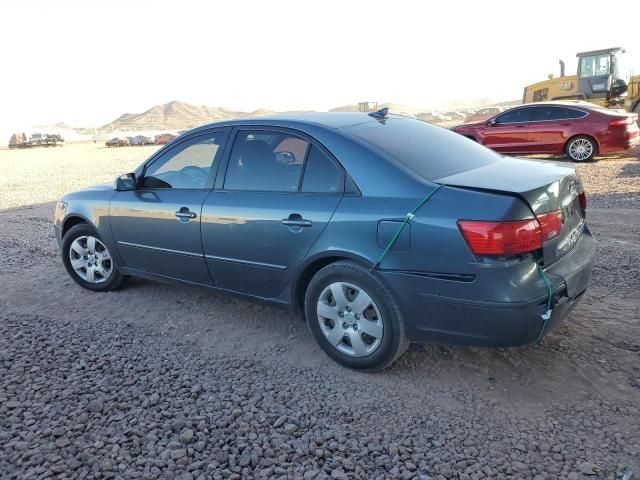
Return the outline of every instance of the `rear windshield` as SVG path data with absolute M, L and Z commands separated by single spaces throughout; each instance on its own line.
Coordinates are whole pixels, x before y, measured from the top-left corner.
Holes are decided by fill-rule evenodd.
M 411 171 L 424 179 L 433 180 L 461 172 L 481 167 L 500 160 L 500 156 L 490 150 L 451 131 L 414 119 L 398 117 L 390 117 L 383 123 L 376 121 L 359 124 L 344 128 L 347 132 L 380 150 Z

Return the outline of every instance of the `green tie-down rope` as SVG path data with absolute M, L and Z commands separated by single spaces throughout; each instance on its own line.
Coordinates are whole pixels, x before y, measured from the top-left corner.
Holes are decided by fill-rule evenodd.
M 551 285 L 546 275 L 539 264 L 537 264 L 537 269 L 545 284 L 547 289 L 547 304 L 546 302 L 547 309 L 545 313 L 541 315 L 543 322 L 538 335 L 534 343 L 536 343 L 540 341 L 542 337 L 548 321 L 550 319 L 552 310 L 551 308 L 552 298 L 553 294 Z
M 439 184 L 436 188 L 429 193 L 424 199 L 420 201 L 414 209 L 405 216 L 404 220 L 399 227 L 384 250 L 373 265 L 370 270 L 372 272 L 379 266 L 401 234 L 407 224 L 414 218 L 417 211 L 429 201 L 432 196 L 442 188 L 446 186 L 445 184 Z M 537 337 L 534 343 L 540 342 L 548 321 L 550 319 L 552 310 L 551 307 L 553 293 L 551 285 L 547 277 L 538 263 L 537 265 L 537 269 L 545 284 L 547 289 L 547 293 L 546 312 L 541 315 L 543 322 Z
M 446 185 L 440 184 L 433 190 L 410 212 L 405 216 L 404 220 L 384 250 L 378 258 L 370 270 L 372 272 L 378 267 L 400 235 L 407 224 L 414 218 L 417 211 L 438 191 Z

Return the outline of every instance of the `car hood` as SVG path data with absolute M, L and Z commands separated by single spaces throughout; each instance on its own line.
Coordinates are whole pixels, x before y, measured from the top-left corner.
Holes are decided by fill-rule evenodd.
M 82 191 L 86 191 L 105 190 L 113 190 L 113 184 L 98 184 L 100 185 L 96 185 L 88 187 L 82 190 Z
M 69 202 L 68 201 L 84 199 L 101 199 L 110 198 L 111 193 L 113 193 L 113 184 L 101 184 L 92 186 L 79 190 L 67 193 L 60 200 Z

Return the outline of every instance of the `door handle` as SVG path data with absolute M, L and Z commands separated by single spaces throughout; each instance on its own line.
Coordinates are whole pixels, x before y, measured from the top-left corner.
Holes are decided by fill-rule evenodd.
M 290 214 L 288 218 L 281 220 L 281 223 L 289 227 L 310 227 L 313 225 L 312 221 L 305 219 L 304 220 L 300 214 Z
M 182 207 L 179 211 L 175 212 L 175 216 L 179 218 L 182 222 L 184 220 L 188 221 L 190 219 L 196 218 L 196 216 L 197 216 L 195 212 L 191 212 L 187 207 Z

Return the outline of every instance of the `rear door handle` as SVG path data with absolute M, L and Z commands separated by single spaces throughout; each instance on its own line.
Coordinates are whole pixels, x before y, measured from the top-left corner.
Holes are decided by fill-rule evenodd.
M 312 221 L 305 219 L 304 220 L 300 214 L 290 214 L 288 218 L 281 220 L 281 223 L 289 227 L 310 227 L 313 225 Z

